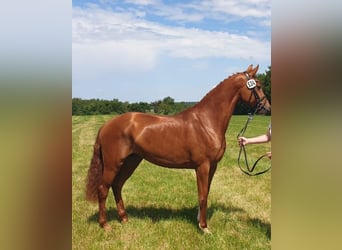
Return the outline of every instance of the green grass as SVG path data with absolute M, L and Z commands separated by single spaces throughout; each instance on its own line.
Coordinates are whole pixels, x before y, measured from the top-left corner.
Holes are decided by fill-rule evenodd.
M 162 168 L 143 161 L 123 188 L 123 196 L 129 218 L 129 222 L 125 224 L 120 223 L 117 216 L 115 203 L 111 191 L 108 197 L 107 204 L 109 222 L 113 230 L 105 233 L 99 226 L 97 221 L 98 211 L 97 204 L 85 202 L 85 181 L 92 153 L 92 149 L 98 129 L 111 116 L 100 115 L 96 116 L 72 116 L 73 129 L 72 176 L 73 187 L 72 200 L 72 243 L 73 249 L 271 249 L 271 172 L 251 178 L 241 172 L 237 165 L 238 148 L 236 136 L 247 120 L 247 116 L 233 116 L 227 132 L 227 147 L 225 155 L 219 164 L 213 180 L 208 202 L 208 225 L 213 234 L 204 236 L 197 226 L 197 190 L 194 170 L 179 170 Z M 266 132 L 271 117 L 256 116 L 250 124 L 246 132 L 245 136 L 255 136 Z M 270 143 L 248 146 L 248 157 L 251 162 L 266 151 L 270 151 Z M 270 165 L 270 161 L 266 159 L 260 162 L 260 168 L 264 168 Z

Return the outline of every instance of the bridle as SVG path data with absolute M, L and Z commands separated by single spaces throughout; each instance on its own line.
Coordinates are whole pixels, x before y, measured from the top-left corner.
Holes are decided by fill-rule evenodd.
M 265 110 L 266 112 L 270 112 L 270 110 L 266 108 L 264 103 L 263 102 L 265 98 L 266 100 L 266 96 L 260 97 L 256 91 L 256 88 L 258 88 L 256 85 L 256 81 L 252 78 L 251 78 L 247 72 L 244 72 L 244 73 L 247 78 L 246 87 L 251 91 L 251 95 L 250 96 L 249 101 L 251 100 L 252 96 L 254 96 L 257 102 L 256 103 L 254 107 L 253 106 L 254 111 L 253 115 L 258 112 L 262 110 Z
M 253 95 L 257 101 L 256 105 L 252 108 L 254 109 L 253 113 L 249 113 L 249 115 L 247 121 L 245 125 L 237 135 L 237 139 L 242 136 L 243 136 L 247 128 L 249 123 L 253 118 L 253 117 L 257 112 L 262 110 L 263 109 L 267 111 L 271 111 L 269 109 L 265 108 L 265 104 L 262 103 L 263 101 L 266 97 L 265 94 L 261 99 L 255 89 L 256 87 L 256 83 L 254 79 L 249 77 L 248 73 L 244 72 L 247 78 L 246 86 L 251 92 L 250 100 Z M 249 166 L 247 158 L 247 154 L 245 146 L 241 144 L 239 153 L 238 158 L 238 165 L 241 171 L 247 175 L 252 176 L 254 176 L 262 174 L 270 170 L 271 166 L 266 169 L 259 172 L 253 173 L 254 170 L 260 160 L 267 156 L 267 154 L 265 154 L 259 157 L 254 163 L 252 167 Z M 246 166 L 248 171 L 245 170 L 241 167 L 240 162 L 241 154 L 243 151 Z

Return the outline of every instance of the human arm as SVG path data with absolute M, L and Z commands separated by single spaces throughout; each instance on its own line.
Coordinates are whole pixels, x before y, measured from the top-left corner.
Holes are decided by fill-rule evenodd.
M 271 141 L 271 132 L 269 128 L 266 134 L 265 134 L 254 137 L 249 138 L 245 137 L 239 137 L 238 139 L 239 145 L 255 144 L 268 142 Z

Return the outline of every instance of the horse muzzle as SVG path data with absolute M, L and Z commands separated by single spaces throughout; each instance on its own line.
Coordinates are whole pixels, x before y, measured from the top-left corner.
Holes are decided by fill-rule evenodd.
M 258 102 L 258 104 L 256 106 L 256 113 L 264 115 L 271 115 L 271 106 L 266 98 L 264 102 Z

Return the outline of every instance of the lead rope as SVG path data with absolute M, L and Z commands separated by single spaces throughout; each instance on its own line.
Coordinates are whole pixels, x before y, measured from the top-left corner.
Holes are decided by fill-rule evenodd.
M 265 154 L 259 157 L 255 162 L 251 169 L 248 163 L 246 150 L 244 145 L 240 145 L 240 149 L 238 157 L 238 165 L 241 171 L 247 175 L 252 176 L 256 176 L 264 173 L 270 170 L 271 168 L 271 166 L 268 168 L 262 171 L 255 173 L 253 173 L 254 170 L 260 160 L 266 156 L 268 155 L 266 154 Z M 247 121 L 245 125 L 241 130 L 237 136 L 237 139 L 242 136 L 243 136 L 247 128 L 249 123 L 253 118 L 253 117 L 256 112 L 256 110 L 253 114 L 249 113 L 249 115 Z M 241 167 L 240 162 L 241 154 L 243 150 L 245 161 L 245 163 L 248 171 L 245 170 Z

